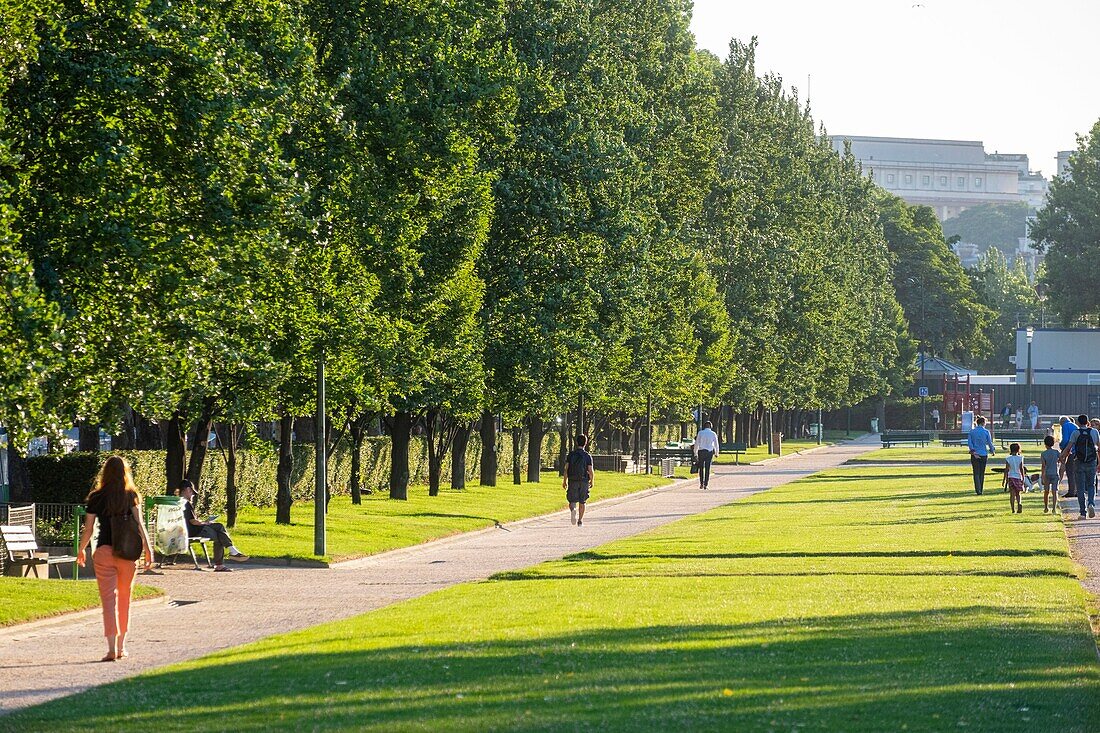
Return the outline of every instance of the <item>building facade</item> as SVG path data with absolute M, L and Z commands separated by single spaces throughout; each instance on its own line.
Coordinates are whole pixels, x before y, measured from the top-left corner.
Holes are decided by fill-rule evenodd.
M 1078 329 L 1036 328 L 1030 350 L 1030 360 L 1033 385 L 1083 385 L 1095 387 L 1100 393 L 1100 329 Z M 1026 384 L 1029 358 L 1026 330 L 1021 328 L 1016 331 L 1016 384 Z

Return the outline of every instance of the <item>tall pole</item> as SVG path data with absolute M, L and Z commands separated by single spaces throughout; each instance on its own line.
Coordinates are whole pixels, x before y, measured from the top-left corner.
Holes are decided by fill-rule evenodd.
M 822 416 L 822 410 L 819 406 L 817 413 L 817 444 L 820 445 L 822 444 L 822 435 L 823 431 Z
M 326 516 L 327 504 L 326 500 L 327 478 L 326 421 L 325 372 L 325 361 L 323 354 L 317 361 L 317 394 L 315 442 L 316 450 L 315 485 L 315 527 L 314 531 L 315 547 L 315 556 L 326 556 Z
M 925 392 L 924 388 L 925 384 L 925 369 L 926 355 L 924 345 L 922 341 L 921 348 L 921 384 L 919 389 L 921 402 L 921 431 L 926 430 L 926 423 Z
M 1027 375 L 1028 397 L 1028 409 L 1030 409 L 1033 395 L 1032 392 L 1033 381 L 1032 360 L 1032 339 L 1029 334 L 1027 341 Z
M 652 428 L 651 415 L 652 405 L 651 396 L 647 394 L 646 409 L 646 439 L 645 456 L 646 474 L 649 475 L 652 473 L 651 466 Z

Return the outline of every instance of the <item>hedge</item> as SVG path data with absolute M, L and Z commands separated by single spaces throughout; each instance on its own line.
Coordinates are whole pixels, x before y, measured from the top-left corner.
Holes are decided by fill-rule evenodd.
M 161 450 L 146 450 L 35 456 L 27 460 L 32 500 L 37 502 L 82 503 L 102 462 L 110 455 L 121 455 L 130 463 L 136 484 L 144 495 L 163 493 L 165 452 Z M 278 457 L 274 445 L 262 445 L 256 448 L 237 451 L 237 479 L 239 505 L 266 507 L 274 505 L 277 487 L 276 474 Z M 362 450 L 362 486 L 364 490 L 387 491 L 391 448 L 388 437 L 366 438 Z M 200 509 L 224 507 L 226 467 L 221 451 L 213 447 L 208 453 L 200 487 Z M 292 481 L 292 494 L 296 501 L 313 497 L 314 446 L 308 443 L 294 446 Z M 351 446 L 343 440 L 329 459 L 329 479 L 333 494 L 348 494 L 351 468 Z M 426 443 L 423 438 L 414 436 L 410 448 L 410 475 L 412 484 L 426 484 L 428 468 Z M 501 476 L 510 476 L 512 468 L 512 443 L 510 434 L 502 433 L 498 438 L 498 471 Z M 481 444 L 475 434 L 469 443 L 467 454 L 467 481 L 471 483 L 478 478 Z M 552 465 L 558 454 L 559 435 L 548 432 L 543 443 L 543 465 Z M 442 482 L 445 486 L 450 480 L 450 456 L 444 461 Z M 526 471 L 526 448 L 524 444 L 522 468 Z

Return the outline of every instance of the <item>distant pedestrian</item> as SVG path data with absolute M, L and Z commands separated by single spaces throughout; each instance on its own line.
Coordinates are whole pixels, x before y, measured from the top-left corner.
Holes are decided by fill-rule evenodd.
M 1024 412 L 1022 408 L 1017 408 L 1015 415 L 1015 429 L 1020 430 L 1023 426 L 1024 416 Z
M 700 488 L 704 490 L 708 489 L 712 462 L 715 456 L 719 455 L 719 440 L 717 435 L 713 430 L 712 422 L 708 421 L 703 424 L 703 428 L 697 434 L 693 445 L 693 449 L 699 469 L 699 476 Z
M 86 562 L 85 549 L 89 544 L 98 518 L 99 532 L 92 558 L 102 607 L 103 623 L 109 653 L 100 661 L 108 662 L 127 657 L 126 640 L 129 628 L 131 598 L 136 572 L 136 561 L 114 555 L 112 519 L 132 517 L 144 545 L 144 567 L 147 571 L 151 566 L 153 554 L 142 516 L 141 497 L 134 484 L 129 464 L 120 456 L 109 456 L 98 474 L 86 501 L 84 526 L 78 545 L 77 562 L 82 568 Z
M 938 431 L 941 417 L 938 408 L 933 408 L 930 412 L 934 427 L 934 430 Z
M 1068 488 L 1064 498 L 1074 498 L 1077 494 L 1076 470 L 1074 456 L 1067 450 L 1077 427 L 1068 416 L 1062 416 L 1059 421 L 1061 426 L 1061 435 L 1059 443 L 1059 447 L 1061 458 L 1061 474 L 1066 476 Z
M 1100 443 L 1100 432 L 1090 426 L 1088 416 L 1082 414 L 1077 417 L 1077 429 L 1072 435 L 1068 448 L 1062 454 L 1068 453 L 1073 456 L 1076 469 L 1077 487 L 1077 496 L 1081 519 L 1087 515 L 1091 518 L 1095 516 L 1095 499 L 1097 460 L 1097 448 Z
M 566 491 L 570 510 L 571 524 L 582 527 L 586 503 L 589 498 L 594 481 L 593 459 L 586 449 L 588 438 L 585 434 L 578 434 L 575 438 L 575 447 L 568 455 L 566 459 L 566 468 L 563 478 L 563 487 Z
M 1060 451 L 1054 448 L 1054 437 L 1049 435 L 1044 438 L 1045 449 L 1041 455 L 1041 481 L 1044 492 L 1044 513 L 1057 511 L 1058 505 L 1059 461 Z
M 1038 428 L 1040 413 L 1040 411 L 1035 401 L 1032 401 L 1027 410 L 1027 414 L 1030 425 L 1030 429 L 1034 430 Z
M 1002 420 L 1002 427 L 1007 428 L 1009 427 L 1014 414 L 1012 403 L 1008 402 L 1004 407 L 1001 414 Z
M 976 495 L 982 495 L 984 490 L 984 478 L 989 455 L 995 455 L 995 451 L 989 431 L 985 427 L 985 420 L 984 416 L 977 416 L 975 426 L 968 434 L 968 446 L 971 458 L 974 481 L 974 487 Z
M 1025 477 L 1028 474 L 1021 451 L 1020 443 L 1011 443 L 1010 448 L 1010 455 L 1006 457 L 1003 484 L 1008 488 L 1010 495 L 1010 512 L 1017 513 L 1022 513 L 1021 493 L 1024 488 Z
M 235 546 L 224 525 L 214 520 L 218 517 L 211 517 L 204 521 L 197 518 L 193 502 L 195 491 L 193 483 L 186 479 L 180 484 L 179 495 L 184 501 L 184 517 L 190 537 L 203 537 L 213 541 L 214 549 L 214 572 L 231 572 L 231 569 L 224 565 L 225 551 L 229 549 L 229 558 L 234 561 L 241 562 L 248 560 L 248 556 L 242 552 Z

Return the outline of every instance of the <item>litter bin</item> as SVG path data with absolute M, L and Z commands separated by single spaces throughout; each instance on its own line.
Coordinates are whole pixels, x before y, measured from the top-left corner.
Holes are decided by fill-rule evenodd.
M 879 433 L 879 419 L 876 417 L 870 419 L 871 425 L 871 433 L 875 434 Z
M 820 423 L 810 423 L 809 426 L 809 433 L 810 437 L 817 437 L 821 432 L 822 427 Z
M 769 447 L 769 453 L 779 456 L 782 455 L 782 432 L 773 432 L 771 435 L 771 441 Z

